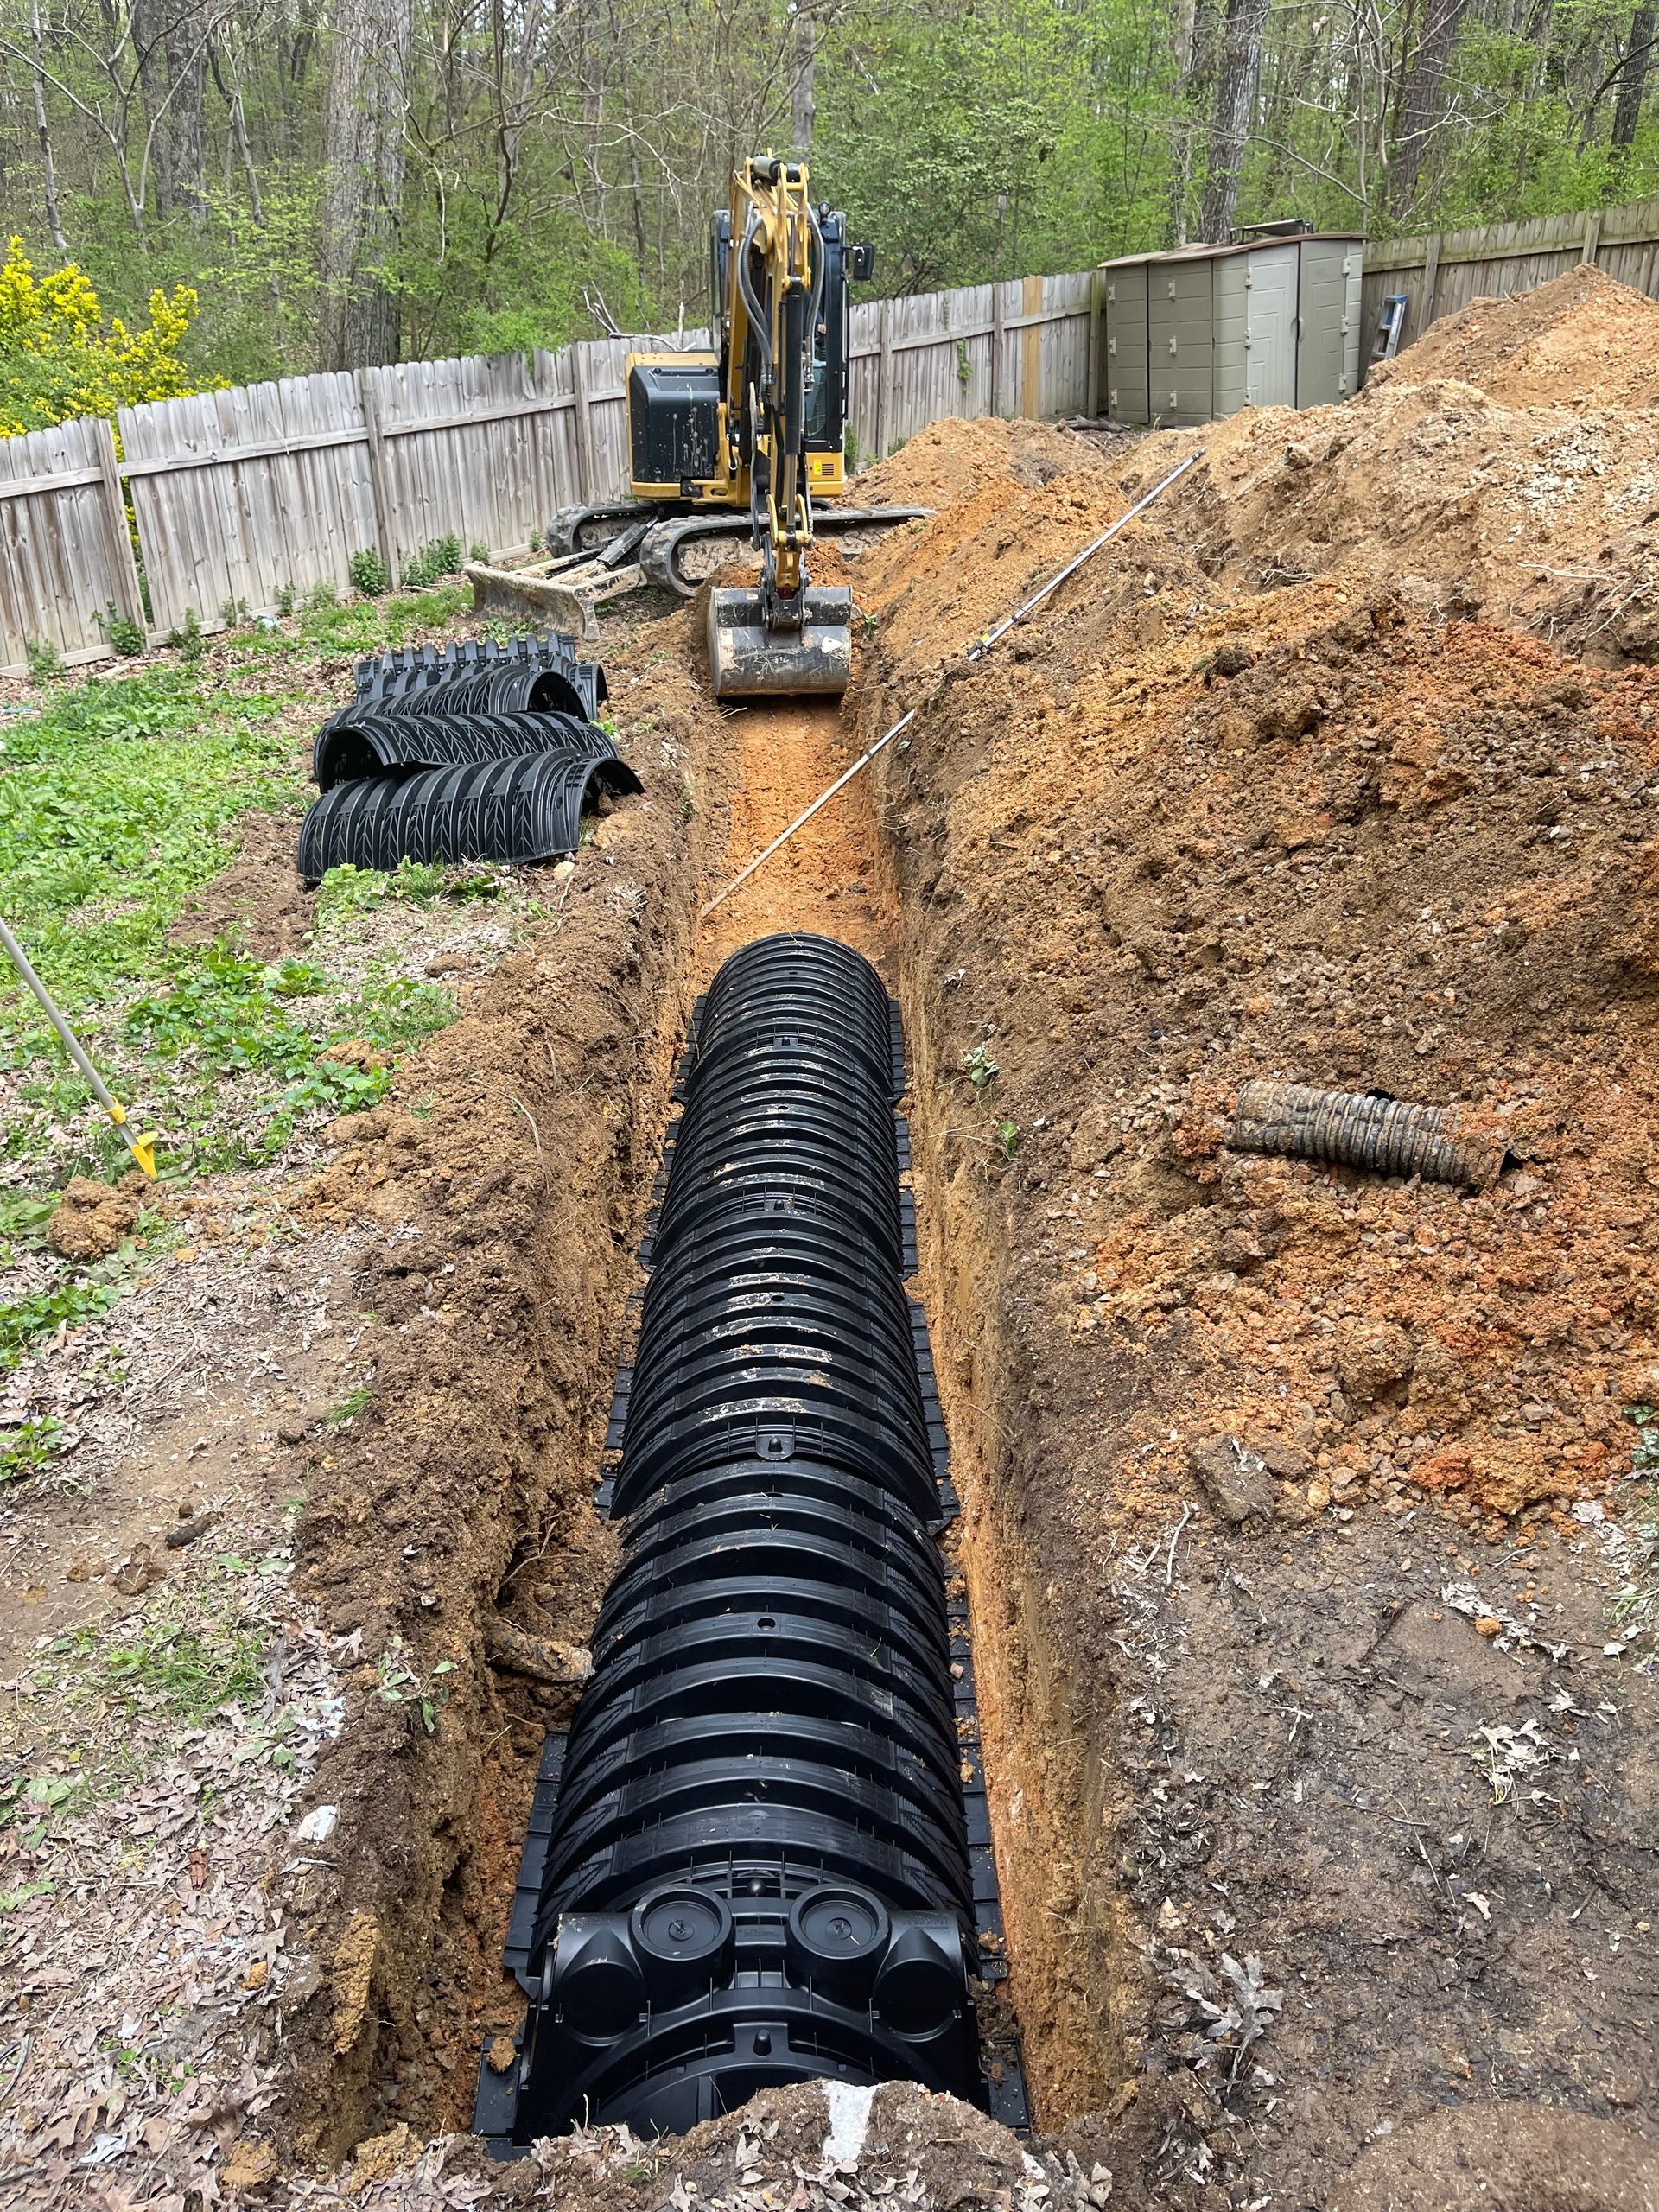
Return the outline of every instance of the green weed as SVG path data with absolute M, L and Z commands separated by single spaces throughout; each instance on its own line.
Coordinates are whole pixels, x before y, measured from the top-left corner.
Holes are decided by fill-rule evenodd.
M 26 640 L 25 657 L 29 676 L 36 683 L 47 682 L 62 675 L 65 666 L 60 652 L 54 642 L 48 640 Z
M 324 1425 L 332 1429 L 338 1429 L 346 1426 L 369 1404 L 369 1388 L 365 1384 L 355 1387 L 324 1414 Z
M 111 602 L 107 607 L 104 626 L 111 647 L 118 654 L 126 657 L 135 657 L 143 653 L 148 641 L 143 625 L 121 613 Z
M 330 992 L 321 970 L 301 962 L 270 969 L 220 948 L 210 948 L 163 993 L 138 1001 L 128 1012 L 125 1030 L 151 1069 L 176 1070 L 177 1108 L 199 1137 L 199 1164 L 214 1166 L 272 1157 L 288 1143 L 302 1119 L 364 1110 L 385 1096 L 393 1079 L 390 1066 L 365 1068 L 330 1057 L 331 1048 L 352 1041 L 389 1054 L 417 1042 L 453 1019 L 452 995 L 435 984 L 374 979 L 353 996 Z M 261 1074 L 268 1078 L 267 1101 L 259 1130 L 234 1141 L 214 1140 L 211 1127 L 220 1104 L 214 1077 Z
M 304 636 L 323 654 L 362 657 L 404 642 L 416 631 L 423 630 L 471 606 L 471 588 L 462 581 L 416 595 L 356 600 L 343 607 L 333 606 L 308 613 L 302 625 Z
M 52 1878 L 43 1878 L 10 1889 L 0 1890 L 0 1915 L 10 1913 L 35 1898 L 51 1893 L 56 1885 Z
M 0 1306 L 0 1371 L 15 1368 L 35 1344 L 64 1328 L 73 1328 L 107 1309 L 116 1301 L 118 1288 L 106 1282 L 73 1278 L 33 1294 L 13 1305 Z
M 963 1055 L 962 1065 L 963 1071 L 976 1093 L 982 1093 L 1000 1073 L 1000 1068 L 992 1058 L 988 1046 L 982 1041 Z
M 46 1246 L 46 1228 L 59 1202 L 55 1195 L 38 1198 L 22 1193 L 9 1192 L 0 1196 L 0 1267 L 11 1265 L 16 1249 L 40 1249 Z
M 390 579 L 385 560 L 377 548 L 365 548 L 352 555 L 348 566 L 350 580 L 354 588 L 365 596 L 378 598 L 389 588 Z
M 15 1827 L 16 1845 L 22 1851 L 34 1854 L 61 1825 L 60 1816 L 75 1807 L 75 1800 L 87 1786 L 86 1777 L 40 1774 L 19 1777 L 0 1790 L 0 1827 Z M 23 1897 L 43 1893 L 37 1885 L 22 1893 Z
M 186 664 L 194 663 L 201 658 L 205 647 L 205 641 L 196 609 L 191 607 L 187 609 L 184 624 L 169 631 L 166 641 L 168 646 L 178 651 Z
M 436 1733 L 436 1714 L 448 1700 L 449 1690 L 445 1678 L 455 1671 L 455 1662 L 445 1660 L 435 1663 L 429 1679 L 423 1682 L 410 1663 L 407 1649 L 400 1637 L 394 1635 L 382 1653 L 378 1666 L 378 1681 L 374 1694 L 388 1705 L 411 1703 L 417 1708 L 424 1731 L 429 1736 Z
M 477 868 L 450 868 L 405 860 L 392 872 L 362 869 L 344 862 L 324 876 L 316 898 L 319 921 L 372 910 L 387 900 L 429 904 L 441 900 L 464 901 L 499 897 L 507 886 L 501 875 Z
M 231 1700 L 245 1697 L 261 1689 L 257 1637 L 248 1630 L 232 1629 L 209 1635 L 163 1618 L 144 1623 L 132 1639 L 99 1652 L 88 1686 L 103 1690 L 132 1710 L 151 1713 L 159 1706 L 201 1721 Z M 95 1632 L 83 1630 L 67 1642 L 95 1650 Z
M 59 1452 L 64 1424 L 54 1416 L 41 1416 L 26 1421 L 0 1440 L 0 1484 L 32 1478 L 42 1472 Z
M 462 566 L 461 542 L 452 532 L 434 541 L 403 564 L 403 582 L 412 590 L 436 583 L 456 574 Z

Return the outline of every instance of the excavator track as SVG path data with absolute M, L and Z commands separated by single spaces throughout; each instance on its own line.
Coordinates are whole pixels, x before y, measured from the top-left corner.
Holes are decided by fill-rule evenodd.
M 637 557 L 645 580 L 688 598 L 695 595 L 703 578 L 686 576 L 682 565 L 683 556 L 690 547 L 715 540 L 727 539 L 737 545 L 752 541 L 752 523 L 747 513 L 702 513 L 652 523 L 639 548 Z M 924 507 L 896 506 L 866 509 L 824 508 L 814 510 L 814 531 L 819 537 L 862 528 L 886 528 L 929 518 L 934 511 Z
M 747 512 L 703 509 L 690 511 L 628 501 L 566 509 L 556 515 L 545 535 L 546 551 L 560 559 L 584 551 L 609 565 L 626 556 L 636 558 L 646 581 L 685 597 L 694 596 L 702 579 L 686 576 L 681 564 L 684 552 L 693 545 L 722 538 L 738 545 L 752 538 L 752 521 Z M 883 528 L 928 518 L 934 511 L 919 505 L 861 509 L 824 506 L 814 510 L 815 532 L 821 537 L 861 528 Z M 584 544 L 585 533 L 607 531 Z

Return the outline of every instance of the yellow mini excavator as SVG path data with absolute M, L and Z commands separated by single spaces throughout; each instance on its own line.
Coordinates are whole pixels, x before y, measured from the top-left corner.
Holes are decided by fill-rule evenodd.
M 849 284 L 873 275 L 874 247 L 846 244 L 844 215 L 811 202 L 806 164 L 770 157 L 748 159 L 734 178 L 731 206 L 711 223 L 711 275 L 716 351 L 631 353 L 626 368 L 632 499 L 563 511 L 549 531 L 549 551 L 570 556 L 601 537 L 607 560 L 635 560 L 646 578 L 691 596 L 698 587 L 682 565 L 687 550 L 712 539 L 747 537 L 764 560 L 759 589 L 717 589 L 710 595 L 708 643 L 715 696 L 842 692 L 851 672 L 851 593 L 810 584 L 805 557 L 817 531 L 890 525 L 930 512 L 921 508 L 834 506 L 846 490 L 843 451 L 849 371 Z

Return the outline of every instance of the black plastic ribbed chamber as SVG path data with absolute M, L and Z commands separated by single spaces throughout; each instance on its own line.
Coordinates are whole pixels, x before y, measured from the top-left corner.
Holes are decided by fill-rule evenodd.
M 532 1999 L 512 2072 L 482 2069 L 477 2125 L 504 2150 L 583 2120 L 674 2133 L 741 2104 L 762 2087 L 820 2076 L 857 2085 L 901 2077 L 989 2105 L 976 2007 L 982 1896 L 964 1815 L 961 1675 L 936 1532 L 943 1517 L 916 1311 L 906 1295 L 897 1098 L 904 1085 L 893 1008 L 869 963 L 831 940 L 796 935 L 759 941 L 727 961 L 701 1007 L 658 1217 L 611 1503 L 627 1521 L 622 1560 L 594 1630 L 594 1666 L 558 1764 L 557 1793 L 535 1844 L 536 1884 L 511 1955 Z
M 297 859 L 302 879 L 313 885 L 336 865 L 390 870 L 404 861 L 533 863 L 569 855 L 578 847 L 582 814 L 603 796 L 640 791 L 640 781 L 594 718 L 607 690 L 601 670 L 577 658 L 574 639 L 554 632 L 543 638 L 392 652 L 359 665 L 357 697 L 321 725 L 314 747 L 313 774 L 321 794 L 302 823 Z
M 537 637 L 520 637 L 505 641 L 460 640 L 440 649 L 430 646 L 396 648 L 359 664 L 356 672 L 356 697 L 388 711 L 402 711 L 402 704 L 454 687 L 456 705 L 466 710 L 569 712 L 594 721 L 607 695 L 606 678 L 599 664 L 581 660 L 574 636 L 553 631 Z

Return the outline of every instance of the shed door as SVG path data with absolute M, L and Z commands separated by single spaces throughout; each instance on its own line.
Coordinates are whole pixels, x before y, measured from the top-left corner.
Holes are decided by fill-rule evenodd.
M 1208 257 L 1184 263 L 1150 265 L 1148 304 L 1151 413 L 1153 421 L 1175 424 L 1200 424 L 1213 418 L 1213 346 L 1211 262 Z
M 1106 272 L 1104 315 L 1106 364 L 1104 380 L 1107 413 L 1114 421 L 1140 425 L 1150 422 L 1147 379 L 1147 268 L 1143 264 Z
M 1311 238 L 1301 241 L 1296 404 L 1302 408 L 1334 403 L 1357 390 L 1359 362 L 1359 294 L 1363 250 L 1357 243 Z
M 1296 338 L 1300 257 L 1296 243 L 1255 248 L 1245 257 L 1246 316 L 1245 320 L 1246 404 L 1295 406 L 1297 399 L 1297 344 Z

